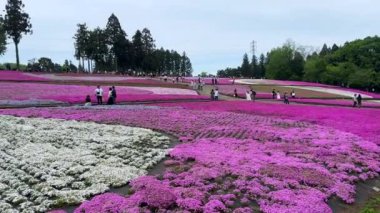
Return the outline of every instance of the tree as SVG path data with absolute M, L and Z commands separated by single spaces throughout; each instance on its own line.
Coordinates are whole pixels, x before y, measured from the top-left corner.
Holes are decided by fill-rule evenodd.
M 316 82 L 320 81 L 321 76 L 327 69 L 327 65 L 324 59 L 314 56 L 314 57 L 308 59 L 305 64 L 304 69 L 304 73 L 303 80 L 311 82 Z
M 258 64 L 257 58 L 254 54 L 252 57 L 251 64 L 251 69 L 250 76 L 248 77 L 260 78 L 261 76 L 260 77 L 260 72 Z
M 112 54 L 112 59 L 113 59 L 116 70 L 117 72 L 118 70 L 118 63 L 121 59 L 123 56 L 124 52 L 119 50 L 121 49 L 119 47 L 126 45 L 126 38 L 127 34 L 125 32 L 122 28 L 120 23 L 117 17 L 113 14 L 112 13 L 108 20 L 106 28 L 106 32 L 108 36 L 108 45 L 110 46 L 110 50 Z
M 4 25 L 4 21 L 1 15 L 0 16 L 0 55 L 4 54 L 6 50 L 6 33 Z
M 74 42 L 75 50 L 75 56 L 77 60 L 78 58 L 80 66 L 79 65 L 79 70 L 84 69 L 84 61 L 86 56 L 87 58 L 86 51 L 87 47 L 88 49 L 89 32 L 87 28 L 87 27 L 86 23 L 82 24 L 78 24 L 77 26 L 78 28 L 76 33 L 73 38 L 75 39 L 75 44 Z M 81 61 L 82 59 L 82 64 L 80 63 Z
M 259 68 L 259 73 L 261 78 L 265 76 L 265 58 L 264 54 L 261 54 L 260 56 L 259 63 L 258 68 L 259 66 L 258 70 Z
M 24 5 L 21 0 L 8 0 L 7 2 L 5 11 L 6 11 L 4 22 L 4 26 L 7 36 L 12 39 L 15 45 L 16 53 L 16 59 L 17 69 L 18 71 L 20 66 L 19 61 L 19 51 L 18 46 L 22 38 L 22 34 L 28 35 L 26 34 L 32 33 L 32 26 L 30 22 L 30 18 L 28 14 L 27 13 L 23 11 Z
M 46 71 L 51 72 L 55 70 L 55 66 L 51 59 L 46 57 L 43 57 L 38 60 L 38 63 L 41 71 Z
M 285 45 L 282 47 L 273 49 L 268 55 L 268 62 L 265 68 L 266 70 L 266 77 L 271 79 L 288 80 L 292 76 L 291 63 L 291 62 L 293 58 L 293 52 L 294 50 L 290 47 Z
M 155 41 L 152 36 L 150 30 L 146 28 L 144 28 L 141 33 L 142 33 L 142 37 L 143 47 L 144 53 L 147 55 L 151 54 L 155 48 Z
M 136 69 L 141 69 L 144 58 L 144 44 L 142 38 L 142 34 L 140 30 L 137 30 L 133 37 L 132 38 L 133 54 L 134 52 L 133 57 L 134 65 Z
M 321 51 L 320 51 L 319 55 L 321 56 L 325 56 L 329 54 L 330 53 L 330 49 L 328 48 L 326 44 L 324 44 Z
M 305 61 L 303 57 L 300 52 L 296 51 L 295 53 L 294 51 L 293 59 L 292 59 L 290 64 L 290 68 L 292 72 L 292 76 L 289 78 L 292 80 L 301 80 L 303 75 Z
M 245 53 L 243 57 L 243 60 L 241 68 L 241 73 L 243 77 L 250 77 L 251 75 L 251 68 L 247 53 Z
M 193 71 L 191 62 L 189 58 L 187 57 L 186 52 L 183 52 L 181 59 L 181 69 L 180 76 L 191 76 L 192 72 Z

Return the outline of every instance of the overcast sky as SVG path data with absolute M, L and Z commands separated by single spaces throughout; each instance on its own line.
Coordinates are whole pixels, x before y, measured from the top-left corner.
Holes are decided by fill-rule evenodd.
M 289 38 L 294 40 L 297 44 L 321 48 L 324 42 L 330 45 L 336 42 L 339 46 L 346 41 L 380 34 L 380 0 L 244 0 L 105 0 L 23 0 L 25 7 L 25 11 L 29 13 L 33 27 L 33 34 L 25 36 L 19 45 L 21 63 L 26 63 L 29 59 L 47 56 L 55 62 L 62 63 L 66 59 L 74 60 L 74 49 L 72 37 L 75 33 L 77 24 L 86 22 L 90 28 L 105 27 L 108 18 L 113 12 L 118 18 L 130 39 L 137 29 L 149 28 L 156 41 L 156 46 L 175 50 L 179 52 L 186 51 L 192 61 L 195 74 L 204 71 L 214 73 L 219 69 L 227 67 L 235 67 L 241 64 L 243 54 L 250 51 L 250 44 L 252 40 L 256 40 L 257 54 L 264 53 L 275 47 L 282 45 Z M 0 63 L 15 61 L 14 44 L 9 40 L 8 50 L 0 59 Z M 6 0 L 0 0 L 1 15 L 4 15 Z

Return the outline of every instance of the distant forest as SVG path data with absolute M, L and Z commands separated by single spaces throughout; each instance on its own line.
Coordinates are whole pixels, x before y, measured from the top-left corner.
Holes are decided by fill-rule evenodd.
M 325 44 L 320 52 L 313 52 L 307 55 L 301 48 L 296 46 L 293 42 L 287 42 L 282 46 L 271 50 L 266 56 L 262 54 L 258 59 L 254 55 L 250 61 L 248 55 L 244 54 L 242 65 L 236 68 L 228 68 L 224 70 L 219 70 L 217 74 L 221 77 L 235 77 L 264 78 L 280 80 L 301 80 L 311 82 L 316 82 L 339 86 L 356 88 L 374 91 L 380 91 L 380 38 L 377 36 L 356 40 L 351 42 L 347 42 L 342 46 L 334 45 L 330 47 Z
M 84 69 L 87 65 L 87 70 L 102 71 L 115 71 L 126 74 L 137 75 L 160 75 L 162 74 L 180 76 L 190 76 L 192 73 L 192 64 L 185 52 L 181 54 L 174 50 L 167 50 L 163 48 L 157 49 L 153 38 L 149 29 L 145 28 L 141 31 L 139 30 L 132 36 L 132 40 L 129 40 L 126 33 L 122 28 L 118 19 L 113 13 L 109 18 L 105 29 L 98 27 L 90 31 L 85 24 L 77 24 L 78 28 L 74 37 L 75 41 L 75 57 L 81 61 L 79 69 Z

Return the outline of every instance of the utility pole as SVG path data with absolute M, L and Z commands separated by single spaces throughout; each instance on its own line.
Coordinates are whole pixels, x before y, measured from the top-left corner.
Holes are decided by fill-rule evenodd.
M 251 45 L 251 51 L 252 55 L 255 55 L 256 51 L 256 41 L 254 40 L 252 40 Z

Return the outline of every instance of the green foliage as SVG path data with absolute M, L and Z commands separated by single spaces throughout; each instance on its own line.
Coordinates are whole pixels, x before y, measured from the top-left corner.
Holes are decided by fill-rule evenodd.
M 378 213 L 380 210 L 380 196 L 378 196 L 372 199 L 368 202 L 363 210 L 361 210 L 361 213 Z
M 252 70 L 251 67 L 248 57 L 249 56 L 245 53 L 243 57 L 243 60 L 241 68 L 241 75 L 244 77 L 250 77 L 252 76 L 251 71 Z
M 320 80 L 322 74 L 327 71 L 327 65 L 324 59 L 322 59 L 318 57 L 310 57 L 306 62 L 304 67 L 304 71 L 303 80 L 307 81 L 311 81 L 311 82 L 315 81 L 319 81 L 319 78 Z
M 286 44 L 281 47 L 273 49 L 268 56 L 268 63 L 265 68 L 266 68 L 266 78 L 285 80 L 299 80 L 302 78 L 304 67 L 304 60 L 302 55 L 295 49 L 294 45 Z
M 21 0 L 8 0 L 5 9 L 4 28 L 6 32 L 6 33 L 13 41 L 15 45 L 16 51 L 16 59 L 17 69 L 19 69 L 19 56 L 18 45 L 21 39 L 23 34 L 27 34 L 32 33 L 32 26 L 30 22 L 30 18 L 28 14 L 27 13 L 23 11 L 24 5 Z

